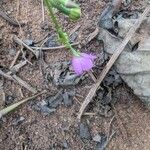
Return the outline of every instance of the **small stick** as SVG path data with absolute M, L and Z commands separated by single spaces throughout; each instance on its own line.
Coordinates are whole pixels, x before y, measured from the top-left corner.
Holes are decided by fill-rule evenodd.
M 39 51 L 36 51 L 31 48 L 31 47 L 26 44 L 20 39 L 16 36 L 14 36 L 13 39 L 16 43 L 22 46 L 22 45 L 32 52 L 38 59 L 39 53 Z
M 20 49 L 16 54 L 13 61 L 12 62 L 9 68 L 10 69 L 13 67 L 17 60 L 21 52 Z
M 93 71 L 89 71 L 88 73 L 94 82 L 95 84 L 97 80 L 95 76 L 92 72 Z
M 30 85 L 26 82 L 16 75 L 14 74 L 13 76 L 12 74 L 13 80 L 14 78 L 16 82 L 17 80 L 17 84 L 18 83 L 22 86 L 29 90 L 31 92 L 35 94 L 36 92 L 37 94 L 37 90 Z
M 14 65 L 16 66 L 11 67 L 10 72 L 6 73 L 9 74 L 18 72 L 20 68 L 21 68 L 27 64 L 27 60 L 23 61 L 19 62 L 21 63 Z
M 79 23 L 73 30 L 72 29 L 69 35 L 70 36 L 78 30 L 81 26 Z
M 97 113 L 88 112 L 83 114 L 85 116 L 95 116 L 96 114 Z
M 42 19 L 43 23 L 45 19 L 44 16 L 44 4 L 43 0 L 41 0 L 42 12 Z
M 45 51 L 46 50 L 51 50 L 62 49 L 66 47 L 64 46 L 59 46 L 55 47 L 30 47 L 35 50 L 39 50 L 40 49 Z M 79 42 L 78 42 L 71 44 L 71 46 L 74 46 L 79 45 Z
M 98 34 L 99 33 L 99 29 L 97 27 L 92 33 L 91 32 L 87 38 L 85 45 L 86 45 L 92 41 Z
M 6 78 L 10 80 L 16 81 L 12 78 L 12 76 L 11 75 L 6 73 L 1 70 L 0 71 L 0 75 L 1 75 Z
M 0 11 L 0 17 L 1 17 L 7 21 L 11 24 L 17 27 L 19 27 L 19 26 L 18 22 L 10 18 L 6 13 L 1 10 Z M 21 25 L 24 25 L 24 23 L 21 23 Z M 0 7 L 0 9 L 1 9 L 1 8 Z
M 124 49 L 126 45 L 127 45 L 129 41 L 136 31 L 140 26 L 143 21 L 149 12 L 150 10 L 150 5 L 148 5 L 141 16 L 140 17 L 134 25 L 133 28 L 132 26 L 124 39 L 118 48 L 117 48 L 112 56 L 105 67 L 104 68 L 96 82 L 92 87 L 89 92 L 81 106 L 80 111 L 79 109 L 79 113 L 77 117 L 80 122 L 80 120 L 82 115 L 84 111 L 87 106 L 91 101 L 95 94 L 95 93 L 103 80 L 117 59 Z
M 39 96 L 47 92 L 46 91 L 46 90 L 43 91 L 37 94 L 30 97 L 24 99 L 14 104 L 12 104 L 12 105 L 5 108 L 1 110 L 0 111 L 0 118 L 3 118 L 1 117 L 7 114 L 15 109 L 22 104 L 26 102 Z
M 24 81 L 16 75 L 15 74 L 11 76 L 9 71 L 8 74 L 4 72 L 1 70 L 0 71 L 0 75 L 1 75 L 6 78 L 13 81 L 18 83 L 20 85 L 24 87 L 33 93 L 36 93 L 37 92 L 36 89 L 35 90 L 32 86 L 31 88 L 31 85 L 30 85 Z

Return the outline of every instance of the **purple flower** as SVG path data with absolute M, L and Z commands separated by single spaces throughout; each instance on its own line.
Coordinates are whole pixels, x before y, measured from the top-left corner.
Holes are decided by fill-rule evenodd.
M 91 70 L 94 65 L 94 59 L 96 59 L 96 56 L 92 55 L 93 54 L 80 53 L 79 56 L 74 56 L 72 60 L 72 65 L 73 69 L 75 72 L 75 73 L 79 75 L 83 73 L 84 72 Z

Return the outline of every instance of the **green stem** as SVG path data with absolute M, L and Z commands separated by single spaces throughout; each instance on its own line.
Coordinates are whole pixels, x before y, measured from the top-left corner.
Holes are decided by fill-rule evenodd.
M 57 20 L 53 12 L 52 6 L 50 2 L 48 1 L 50 0 L 45 0 L 47 7 L 49 11 L 49 13 L 51 17 L 56 29 L 59 35 L 60 30 L 61 31 L 63 32 L 60 26 L 59 25 Z
M 71 51 L 73 55 L 78 56 L 79 56 L 79 52 L 76 51 L 71 45 L 67 34 L 64 32 L 63 31 L 61 27 L 62 26 L 59 26 L 58 22 L 53 12 L 51 1 L 47 0 L 45 0 L 45 2 L 49 11 L 49 15 L 50 15 L 55 26 L 57 32 L 59 36 L 59 38 L 64 39 L 61 41 L 65 46 L 67 48 L 71 50 L 69 51 Z

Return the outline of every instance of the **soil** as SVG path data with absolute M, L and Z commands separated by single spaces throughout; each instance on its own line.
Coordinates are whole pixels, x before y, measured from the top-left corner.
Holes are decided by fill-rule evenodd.
M 74 100 L 73 105 L 70 107 L 60 106 L 52 115 L 46 116 L 32 109 L 33 102 L 30 102 L 24 104 L 18 109 L 4 117 L 0 123 L 0 150 L 57 150 L 65 149 L 65 143 L 68 142 L 68 149 L 77 150 L 92 150 L 96 147 L 96 142 L 89 140 L 82 140 L 79 135 L 77 117 L 81 104 L 86 96 L 91 85 L 91 82 L 87 82 L 87 86 L 83 85 L 77 85 L 76 90 L 81 96 Z M 47 12 L 45 12 L 45 20 L 43 23 L 42 16 L 41 1 L 39 0 L 31 1 L 33 0 L 15 0 L 13 1 L 9 0 L 7 1 L 1 0 L 1 6 L 7 13 L 11 17 L 16 19 L 20 22 L 26 23 L 24 27 L 15 27 L 0 17 L 0 35 L 2 35 L 0 42 L 0 68 L 5 68 L 5 71 L 9 69 L 10 65 L 13 60 L 16 53 L 21 47 L 13 42 L 12 38 L 15 34 L 21 39 L 31 39 L 36 42 L 43 38 L 48 33 L 51 35 L 55 33 L 53 26 Z M 112 139 L 107 147 L 108 150 L 150 150 L 150 115 L 149 111 L 138 98 L 134 96 L 131 89 L 130 89 L 123 84 L 115 89 L 115 96 L 117 100 L 114 106 L 115 107 L 116 119 L 112 123 L 112 127 L 116 132 L 115 136 Z M 70 22 L 69 19 L 61 14 L 57 13 L 59 18 L 60 23 L 64 26 L 66 31 L 70 33 L 76 26 L 80 25 L 77 41 L 84 41 L 89 34 L 94 31 L 97 24 L 99 14 L 105 6 L 108 1 L 106 0 L 98 1 L 100 0 L 79 0 L 82 10 L 82 18 L 77 22 Z M 46 88 L 46 84 L 45 84 L 40 61 L 36 59 L 30 53 L 28 58 L 33 64 L 28 64 L 19 71 L 17 75 L 40 91 Z M 86 119 L 91 132 L 92 137 L 99 133 L 108 134 L 109 126 L 112 117 L 106 117 L 96 114 L 87 116 Z M 22 97 L 22 92 L 24 97 L 31 96 L 30 92 L 12 81 L 5 79 L 4 82 L 4 91 L 6 95 L 12 97 L 11 103 L 19 101 Z M 45 51 L 44 59 L 48 66 L 59 61 L 69 60 L 71 57 L 69 52 L 64 49 L 46 52 Z M 131 10 L 134 9 L 140 10 L 144 8 L 147 3 L 143 0 L 133 0 L 131 6 Z M 57 87 L 50 83 L 49 86 L 49 91 L 48 96 L 57 93 Z M 94 51 L 98 52 L 100 48 L 95 46 L 94 40 L 88 48 L 88 51 Z M 25 119 L 22 122 L 16 125 L 14 123 L 16 119 L 21 116 Z M 44 95 L 35 100 L 34 103 L 45 98 L 48 95 Z M 87 46 L 84 46 L 81 50 L 86 51 Z M 16 63 L 22 59 L 21 55 Z M 8 105 L 2 104 L 1 108 Z M 94 108 L 98 109 L 95 103 Z

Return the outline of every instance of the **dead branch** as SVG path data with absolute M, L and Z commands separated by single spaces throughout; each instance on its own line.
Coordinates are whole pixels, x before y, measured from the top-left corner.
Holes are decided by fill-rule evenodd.
M 81 106 L 81 107 L 79 111 L 78 118 L 79 122 L 84 111 L 87 106 L 91 101 L 95 94 L 95 93 L 103 80 L 117 59 L 124 49 L 126 45 L 127 45 L 129 41 L 136 31 L 140 26 L 143 21 L 149 12 L 150 10 L 150 5 L 148 5 L 141 16 L 140 17 L 132 28 L 130 28 L 130 29 L 126 36 L 120 45 L 115 51 L 113 55 L 111 57 L 107 64 L 104 68 L 97 80 L 95 84 L 93 84 L 93 85 L 85 99 Z

